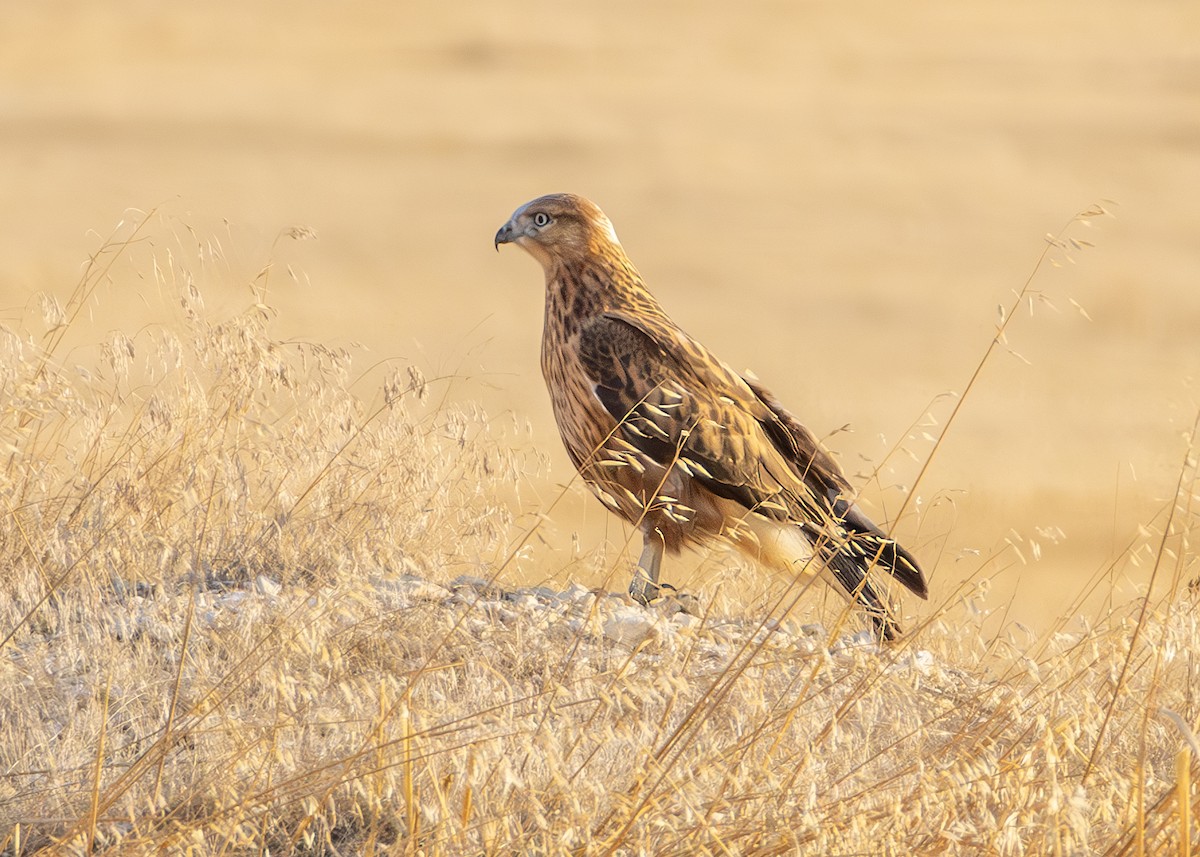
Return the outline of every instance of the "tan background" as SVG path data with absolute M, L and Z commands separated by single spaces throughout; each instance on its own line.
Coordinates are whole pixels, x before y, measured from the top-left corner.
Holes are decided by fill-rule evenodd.
M 160 210 L 223 244 L 234 282 L 251 278 L 282 228 L 300 224 L 316 230 L 318 241 L 279 244 L 274 257 L 305 275 L 272 279 L 282 334 L 367 346 L 369 361 L 397 355 L 468 376 L 453 392 L 529 418 L 554 467 L 525 497 L 550 499 L 567 474 L 537 369 L 542 279 L 531 259 L 492 252 L 491 235 L 517 205 L 548 190 L 586 193 L 607 209 L 632 256 L 675 318 L 736 367 L 751 367 L 820 434 L 851 424 L 830 442 L 852 473 L 878 461 L 941 392 L 961 390 L 994 330 L 996 310 L 1027 278 L 1047 234 L 1102 197 L 1121 203 L 1097 229 L 1072 233 L 1098 244 L 1069 267 L 1043 270 L 1036 283 L 1058 306 L 1015 321 L 1009 341 L 1032 365 L 1003 354 L 989 367 L 919 492 L 931 513 L 901 528 L 934 570 L 935 592 L 945 594 L 987 554 L 1013 534 L 1042 544 L 1042 561 L 997 572 L 1001 591 L 1018 590 L 1013 616 L 1043 624 L 1171 492 L 1198 402 L 1194 377 L 1200 361 L 1200 7 L 1193 2 L 933 3 L 285 3 L 219 0 L 200 4 L 46 2 L 4 5 L 0 37 L 0 307 L 11 322 L 40 288 L 66 298 L 86 257 L 129 208 Z M 162 296 L 127 276 L 104 294 L 95 324 L 128 328 L 170 316 Z M 599 505 L 573 502 L 554 509 L 559 541 L 577 527 L 586 547 L 607 531 Z M 208 299 L 218 313 L 245 306 L 250 290 L 233 285 Z M 910 485 L 918 466 L 901 456 L 882 481 Z M 867 489 L 881 518 L 897 496 Z M 1055 546 L 1037 528 L 1062 527 L 1067 540 Z M 564 563 L 543 553 L 546 575 Z

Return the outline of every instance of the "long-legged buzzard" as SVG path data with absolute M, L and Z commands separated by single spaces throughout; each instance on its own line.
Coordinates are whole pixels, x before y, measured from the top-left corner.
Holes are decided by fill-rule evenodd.
M 628 258 L 609 220 L 594 203 L 573 194 L 552 194 L 522 205 L 495 235 L 495 244 L 517 243 L 542 265 L 547 286 L 541 362 L 556 419 L 567 453 L 595 494 L 609 509 L 632 523 L 643 535 L 643 548 L 629 592 L 643 604 L 659 594 L 659 570 L 664 550 L 676 554 L 682 546 L 723 538 L 762 564 L 807 578 L 820 577 L 868 612 L 880 637 L 892 640 L 899 630 L 871 572 L 882 568 L 918 596 L 927 597 L 927 583 L 915 558 L 874 524 L 855 503 L 845 476 L 814 436 L 757 380 L 743 378 L 682 330 L 666 314 Z

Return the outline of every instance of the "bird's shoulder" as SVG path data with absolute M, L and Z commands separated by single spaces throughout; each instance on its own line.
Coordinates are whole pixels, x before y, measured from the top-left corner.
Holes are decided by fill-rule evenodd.
M 634 378 L 640 377 L 654 384 L 672 382 L 685 384 L 695 396 L 707 393 L 740 398 L 752 395 L 742 378 L 662 313 L 650 313 L 610 310 L 595 314 L 580 327 L 579 350 L 585 366 Z

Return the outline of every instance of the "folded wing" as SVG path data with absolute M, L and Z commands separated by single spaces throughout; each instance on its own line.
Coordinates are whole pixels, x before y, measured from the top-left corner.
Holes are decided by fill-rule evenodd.
M 913 556 L 885 534 L 848 498 L 851 492 L 845 477 L 814 436 L 763 386 L 745 380 L 667 320 L 612 312 L 598 315 L 580 332 L 580 359 L 598 400 L 618 424 L 613 436 L 664 467 L 678 466 L 708 491 L 774 521 L 795 523 L 821 554 L 845 591 L 874 611 L 882 605 L 865 576 L 871 566 L 880 566 L 920 597 L 927 597 L 926 582 Z

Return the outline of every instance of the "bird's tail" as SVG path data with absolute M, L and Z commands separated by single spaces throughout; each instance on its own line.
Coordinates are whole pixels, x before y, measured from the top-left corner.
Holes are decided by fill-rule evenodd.
M 922 599 L 928 599 L 928 586 L 923 573 L 915 557 L 894 539 L 889 537 L 855 505 L 835 495 L 830 497 L 832 524 L 843 540 L 836 548 L 863 562 L 864 569 L 878 568 L 888 573 L 908 589 Z
M 902 634 L 902 630 L 893 615 L 887 600 L 879 591 L 868 574 L 869 562 L 845 546 L 820 552 L 828 570 L 849 599 L 863 609 L 869 616 L 877 636 L 881 641 L 892 641 Z
M 794 520 L 775 521 L 763 515 L 747 515 L 740 521 L 746 532 L 733 543 L 757 561 L 769 567 L 798 571 L 805 576 L 821 576 L 851 602 L 867 612 L 880 639 L 887 641 L 896 639 L 902 632 L 892 613 L 886 594 L 876 578 L 879 570 L 884 570 L 921 597 L 927 597 L 927 588 L 923 575 L 911 554 L 872 523 L 855 507 L 846 505 L 833 510 L 838 517 L 827 516 L 821 525 L 810 523 L 797 524 Z
M 891 611 L 888 600 L 871 578 L 871 573 L 877 569 L 885 571 L 921 598 L 928 598 L 928 588 L 923 574 L 914 557 L 896 541 L 888 537 L 854 506 L 836 510 L 843 516 L 838 523 L 839 538 L 835 540 L 827 537 L 814 539 L 817 553 L 850 600 L 863 608 L 868 613 L 880 640 L 892 641 L 902 633 Z

